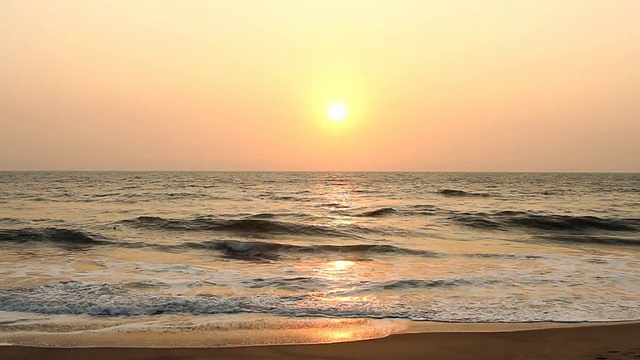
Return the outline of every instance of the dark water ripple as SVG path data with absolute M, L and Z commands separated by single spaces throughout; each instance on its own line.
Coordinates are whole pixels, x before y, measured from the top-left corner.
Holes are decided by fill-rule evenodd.
M 375 244 L 327 245 L 298 245 L 264 241 L 212 240 L 197 242 L 186 242 L 174 245 L 170 245 L 146 242 L 131 242 L 111 240 L 99 235 L 76 230 L 60 228 L 45 228 L 41 229 L 28 228 L 24 229 L 0 229 L 0 243 L 14 243 L 18 244 L 35 243 L 42 243 L 65 247 L 111 246 L 127 248 L 146 248 L 163 251 L 200 250 L 211 250 L 221 252 L 227 257 L 237 259 L 277 259 L 279 254 L 287 253 L 314 254 L 340 253 L 347 254 L 394 254 L 428 256 L 439 256 L 435 252 L 398 247 L 393 245 Z
M 99 235 L 90 234 L 84 231 L 60 228 L 27 228 L 25 229 L 0 229 L 0 242 L 23 243 L 37 242 L 52 243 L 61 246 L 68 246 L 73 247 L 84 246 L 109 245 L 114 244 Z
M 636 232 L 640 231 L 640 219 L 626 218 L 602 218 L 594 216 L 581 216 L 549 214 L 542 214 L 520 211 L 500 211 L 488 213 L 460 213 L 450 216 L 453 220 L 463 225 L 481 229 L 499 230 L 526 229 L 553 231 L 586 231 L 601 230 L 617 232 Z
M 488 193 L 482 193 L 466 191 L 454 189 L 442 189 L 436 192 L 438 193 L 438 194 L 446 196 L 457 197 L 488 197 L 492 195 Z
M 201 217 L 193 219 L 166 219 L 161 217 L 151 216 L 141 216 L 134 219 L 125 220 L 120 223 L 135 227 L 162 230 L 197 231 L 207 231 L 228 232 L 242 234 L 271 235 L 298 235 L 353 238 L 360 238 L 357 232 L 366 230 L 355 226 L 344 227 L 345 231 L 335 227 L 291 222 L 287 222 L 257 218 L 231 219 L 215 219 L 207 217 Z

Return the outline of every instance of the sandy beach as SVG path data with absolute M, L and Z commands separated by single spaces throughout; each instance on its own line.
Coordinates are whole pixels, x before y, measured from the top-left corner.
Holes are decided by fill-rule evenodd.
M 328 344 L 259 346 L 224 348 L 49 348 L 0 346 L 0 359 L 90 359 L 97 360 L 108 359 L 131 360 L 135 359 L 154 360 L 193 359 L 411 359 L 615 359 L 640 359 L 640 323 L 604 324 L 518 331 L 425 333 L 397 334 L 378 339 Z

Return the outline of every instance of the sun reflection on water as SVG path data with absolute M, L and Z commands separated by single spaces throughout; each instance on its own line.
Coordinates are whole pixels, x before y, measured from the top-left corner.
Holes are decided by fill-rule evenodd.
M 367 275 L 361 273 L 363 269 L 358 264 L 358 262 L 349 260 L 334 260 L 326 263 L 319 271 L 319 276 L 331 282 L 334 286 L 326 291 L 324 296 L 317 296 L 316 299 L 329 303 L 345 304 L 346 305 L 356 302 L 362 301 L 363 296 L 351 296 L 346 294 L 356 289 L 350 281 L 361 278 Z
M 357 264 L 356 263 L 352 261 L 346 260 L 335 260 L 337 261 L 332 261 L 327 264 L 326 271 L 329 272 L 337 272 L 344 271 L 353 267 Z

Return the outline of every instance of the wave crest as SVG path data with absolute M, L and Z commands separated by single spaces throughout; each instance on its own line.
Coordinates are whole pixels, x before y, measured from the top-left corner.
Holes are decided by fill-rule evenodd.
M 583 216 L 548 214 L 542 214 L 520 211 L 502 211 L 493 213 L 461 213 L 453 215 L 451 218 L 455 221 L 463 225 L 477 228 L 493 230 L 508 230 L 512 228 L 521 228 L 529 230 L 552 231 L 572 231 L 576 232 L 593 231 L 632 232 L 640 231 L 640 219 L 624 219 L 602 218 L 594 216 Z
M 559 242 L 581 244 L 589 244 L 612 245 L 635 246 L 640 246 L 640 239 L 635 239 L 626 237 L 610 236 L 600 236 L 580 234 L 564 234 L 554 236 L 552 235 L 540 236 L 541 239 L 550 241 Z
M 33 242 L 47 242 L 62 246 L 70 246 L 72 247 L 110 244 L 110 242 L 98 235 L 91 234 L 78 230 L 59 228 L 44 228 L 40 229 L 32 228 L 24 229 L 0 229 L 0 242 L 24 243 Z
M 356 233 L 339 230 L 326 226 L 278 221 L 261 218 L 229 219 L 214 219 L 207 217 L 202 217 L 191 219 L 168 219 L 152 216 L 141 216 L 134 219 L 121 221 L 123 223 L 132 226 L 142 228 L 174 230 L 185 231 L 206 231 L 227 232 L 239 234 L 286 235 L 295 235 L 318 236 L 340 237 L 361 238 Z
M 356 215 L 358 217 L 382 217 L 388 215 L 393 214 L 397 212 L 394 208 L 388 207 L 384 207 L 377 209 L 373 210 L 364 212 Z
M 488 197 L 491 195 L 487 193 L 477 193 L 460 190 L 454 189 L 442 189 L 436 192 L 438 193 L 438 194 L 446 196 L 457 197 Z
M 345 245 L 297 245 L 272 242 L 254 241 L 224 240 L 215 240 L 211 241 L 185 243 L 180 246 L 192 249 L 202 249 L 222 251 L 226 257 L 245 260 L 275 260 L 283 253 L 341 253 L 364 254 L 371 253 L 386 254 L 397 254 L 431 256 L 438 256 L 434 252 L 397 247 L 392 245 L 363 244 Z

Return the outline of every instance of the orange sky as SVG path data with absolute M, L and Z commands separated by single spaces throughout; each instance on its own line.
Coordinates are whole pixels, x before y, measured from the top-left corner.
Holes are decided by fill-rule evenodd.
M 453 1 L 243 0 L 225 1 L 52 1 L 0 0 L 0 170 L 398 170 L 445 171 L 640 171 L 640 0 Z M 336 100 L 348 107 L 348 117 L 342 123 L 331 122 L 325 111 Z

